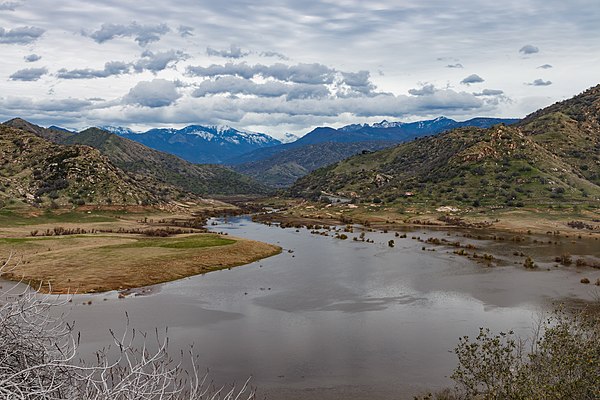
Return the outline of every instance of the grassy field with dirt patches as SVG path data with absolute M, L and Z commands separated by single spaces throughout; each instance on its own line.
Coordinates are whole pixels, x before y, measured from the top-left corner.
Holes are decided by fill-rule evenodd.
M 88 293 L 130 289 L 183 278 L 189 276 L 246 264 L 280 253 L 281 249 L 275 245 L 191 229 L 164 237 L 150 237 L 146 232 L 154 232 L 158 229 L 170 229 L 168 218 L 184 218 L 185 215 L 150 213 L 71 213 L 57 213 L 38 216 L 4 213 L 0 219 L 0 260 L 12 256 L 12 268 L 3 272 L 2 278 L 17 281 L 22 281 L 43 292 L 62 293 Z M 81 230 L 84 234 L 72 234 Z

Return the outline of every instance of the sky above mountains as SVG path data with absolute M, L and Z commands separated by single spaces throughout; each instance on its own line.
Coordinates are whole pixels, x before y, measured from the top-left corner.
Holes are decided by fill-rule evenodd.
M 80 128 L 92 125 L 124 125 L 136 129 L 194 124 L 225 124 L 282 137 L 285 132 L 302 134 L 317 126 L 393 120 L 412 121 L 444 115 L 458 120 L 478 116 L 521 117 L 539 108 L 574 95 L 599 82 L 600 48 L 600 8 L 595 0 L 520 0 L 490 1 L 444 0 L 362 1 L 354 0 L 288 1 L 209 0 L 147 1 L 0 0 L 0 118 L 4 120 L 19 116 L 40 124 Z

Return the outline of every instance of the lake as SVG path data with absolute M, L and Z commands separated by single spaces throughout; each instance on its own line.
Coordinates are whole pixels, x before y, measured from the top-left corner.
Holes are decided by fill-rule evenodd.
M 554 267 L 553 257 L 568 251 L 574 255 L 600 256 L 600 244 L 598 240 L 550 237 L 526 238 L 522 242 L 471 239 L 463 237 L 466 232 L 417 228 L 407 232 L 408 238 L 398 238 L 393 233 L 365 232 L 374 243 L 352 241 L 359 232 L 347 233 L 349 240 L 312 234 L 306 229 L 286 229 L 254 223 L 247 216 L 217 221 L 211 230 L 280 245 L 285 250 L 279 255 L 244 266 L 154 286 L 145 294 L 118 300 L 116 292 L 75 297 L 67 320 L 75 320 L 84 344 L 80 350 L 83 355 L 110 342 L 109 328 L 119 331 L 125 330 L 125 311 L 136 330 L 152 332 L 157 328 L 168 327 L 172 351 L 193 345 L 203 367 L 210 368 L 211 378 L 218 382 L 243 382 L 251 374 L 259 395 L 272 399 L 410 399 L 414 394 L 451 385 L 450 375 L 457 361 L 452 351 L 462 335 L 476 336 L 480 326 L 494 330 L 513 330 L 524 336 L 529 335 L 539 314 L 552 309 L 554 301 L 568 299 L 592 300 L 596 286 L 580 284 L 583 275 L 593 282 L 600 277 L 600 270 L 572 267 Z M 434 237 L 476 245 L 478 253 L 490 252 L 502 260 L 498 266 L 490 267 L 454 254 L 453 246 L 435 246 L 410 237 Z M 523 268 L 523 257 L 512 255 L 516 251 L 531 255 L 540 266 L 536 271 Z M 388 240 L 394 240 L 395 247 L 388 247 Z

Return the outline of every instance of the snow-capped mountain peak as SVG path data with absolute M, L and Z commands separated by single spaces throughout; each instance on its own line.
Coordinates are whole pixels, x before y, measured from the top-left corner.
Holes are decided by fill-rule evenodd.
M 116 126 L 101 126 L 99 128 L 105 131 L 116 134 L 120 135 L 129 134 L 135 134 L 139 133 L 130 129 L 131 128 Z

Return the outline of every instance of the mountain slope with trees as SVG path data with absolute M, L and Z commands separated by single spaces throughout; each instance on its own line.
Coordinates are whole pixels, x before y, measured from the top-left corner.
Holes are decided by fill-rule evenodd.
M 326 127 L 319 127 L 294 142 L 285 144 L 258 149 L 233 159 L 229 160 L 235 170 L 253 177 L 263 183 L 276 187 L 289 187 L 299 178 L 321 167 L 340 161 L 353 155 L 383 149 L 419 137 L 436 134 L 454 128 L 464 126 L 487 127 L 499 123 L 511 124 L 519 121 L 514 119 L 476 118 L 467 121 L 459 122 L 443 117 L 432 120 L 409 123 L 383 121 L 375 124 L 358 124 L 350 125 L 337 129 Z
M 147 204 L 156 204 L 168 201 L 170 197 L 178 193 L 151 180 L 137 180 L 113 165 L 108 158 L 104 156 L 97 150 L 87 146 L 65 146 L 54 144 L 32 133 L 0 124 L 0 202 L 2 206 L 17 202 L 46 207 L 65 205 L 102 204 L 126 204 L 130 205 Z
M 532 114 L 515 126 L 497 125 L 489 129 L 471 128 L 460 128 L 432 137 L 422 138 L 374 153 L 355 156 L 331 166 L 320 169 L 301 179 L 289 190 L 293 196 L 317 198 L 324 192 L 361 201 L 418 203 L 430 206 L 453 204 L 464 206 L 511 206 L 557 204 L 566 201 L 577 203 L 597 202 L 600 197 L 600 188 L 598 184 L 599 152 L 600 86 L 596 86 L 580 95 Z

